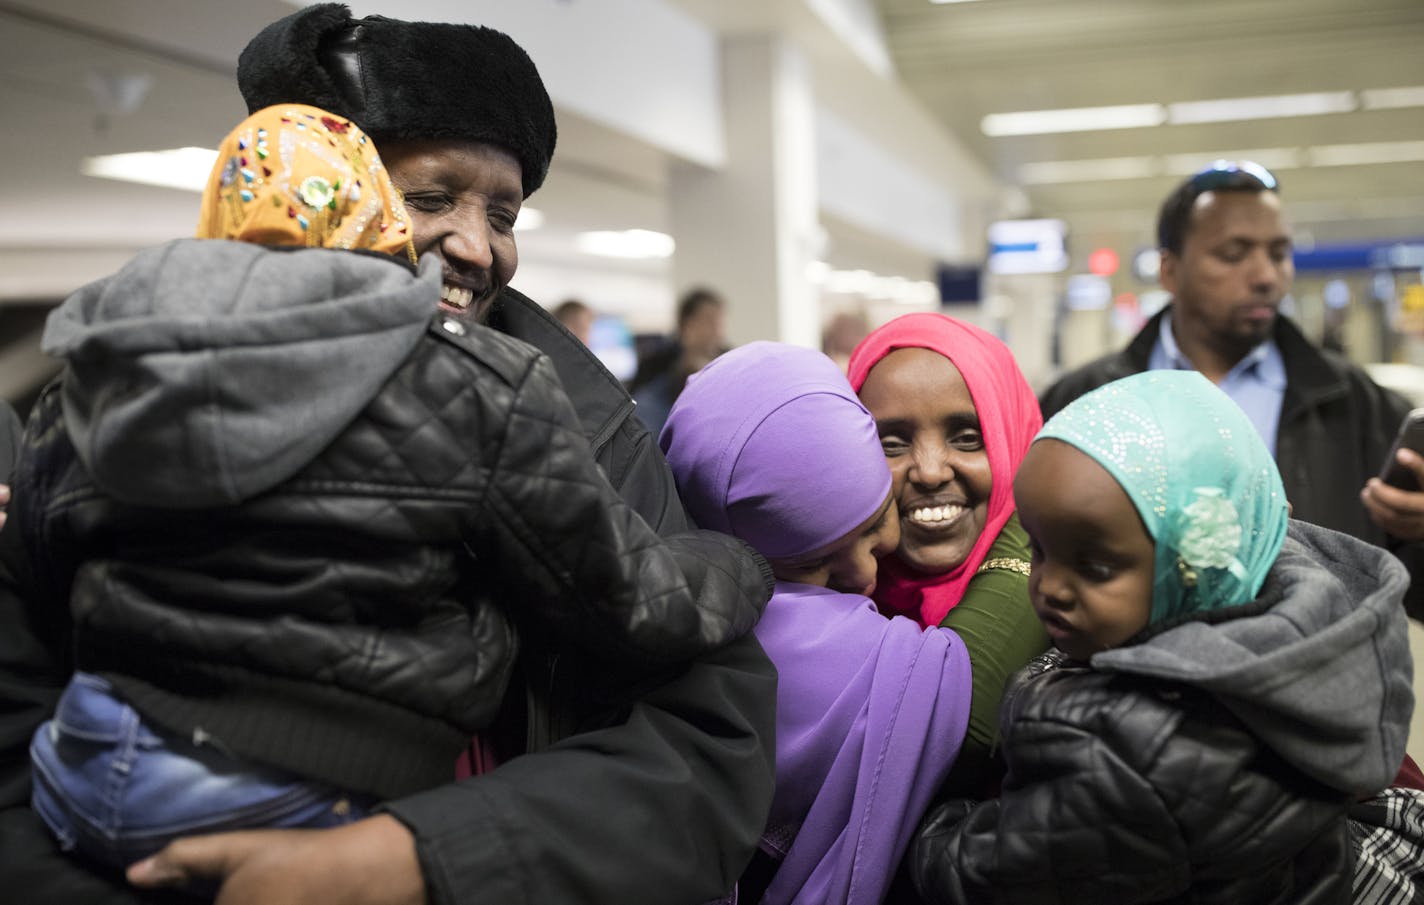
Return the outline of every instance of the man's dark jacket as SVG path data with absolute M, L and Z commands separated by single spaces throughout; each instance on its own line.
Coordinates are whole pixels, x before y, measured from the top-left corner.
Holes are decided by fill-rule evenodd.
M 1277 317 L 1273 335 L 1281 353 L 1287 380 L 1277 433 L 1276 458 L 1294 518 L 1340 531 L 1391 550 L 1404 561 L 1412 576 L 1424 576 L 1424 553 L 1418 544 L 1403 544 L 1389 537 L 1371 521 L 1358 496 L 1366 481 L 1380 471 L 1409 404 L 1403 397 L 1374 383 L 1362 369 L 1333 352 L 1316 348 L 1287 317 Z M 1080 396 L 1108 382 L 1146 370 L 1169 307 L 1152 318 L 1125 349 L 1104 356 L 1064 375 L 1041 395 L 1040 404 L 1045 420 Z M 1411 616 L 1424 617 L 1424 582 L 1412 581 L 1405 605 Z
M 414 831 L 432 902 L 562 900 L 633 901 L 650 894 L 649 877 L 682 890 L 678 897 L 706 898 L 729 886 L 756 841 L 770 796 L 773 672 L 755 641 L 742 641 L 668 673 L 635 698 L 606 662 L 598 668 L 552 633 L 525 634 L 527 692 L 511 697 L 531 756 L 516 758 L 485 777 L 392 801 L 388 808 Z M 43 595 L 28 594 L 4 599 L 4 646 L 0 648 L 0 690 L 9 705 L 0 720 L 1 790 L 7 811 L 0 816 L 0 877 L 36 893 L 35 901 L 133 901 L 132 895 L 96 882 L 42 843 L 34 817 L 21 806 L 28 792 L 23 750 L 34 724 L 46 714 L 70 667 L 70 626 Z M 533 304 L 512 292 L 502 299 L 502 327 L 544 340 L 554 350 L 585 435 L 599 463 L 628 500 L 660 531 L 684 529 L 687 525 L 656 447 L 628 414 L 632 407 L 616 382 L 590 358 L 579 361 L 577 346 Z M 403 456 L 397 436 L 408 431 L 407 445 L 441 424 L 440 408 L 395 404 L 403 386 L 372 426 L 387 433 L 383 461 L 389 468 Z M 467 338 L 438 328 L 419 343 L 405 375 L 414 383 L 444 374 L 451 392 L 473 380 L 441 367 Z M 411 519 L 379 505 L 351 509 L 374 533 L 420 525 L 422 530 L 437 530 L 451 518 Z M 332 456 L 328 468 L 358 468 L 360 456 Z M 516 866 L 530 856 L 557 868 L 533 873 Z M 407 693 L 441 695 L 438 682 L 407 687 Z M 25 564 L 7 555 L 6 564 L 25 583 Z M 53 431 L 40 409 L 31 430 Z M 15 532 L 7 530 L 0 538 L 8 548 Z

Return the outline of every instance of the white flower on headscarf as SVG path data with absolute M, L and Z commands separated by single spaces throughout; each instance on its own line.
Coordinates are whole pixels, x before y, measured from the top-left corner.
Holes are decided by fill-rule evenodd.
M 1185 523 L 1178 544 L 1178 552 L 1182 560 L 1193 569 L 1217 568 L 1226 570 L 1236 564 L 1243 533 L 1239 515 L 1235 507 L 1219 487 L 1196 487 L 1193 491 L 1197 498 L 1181 511 Z

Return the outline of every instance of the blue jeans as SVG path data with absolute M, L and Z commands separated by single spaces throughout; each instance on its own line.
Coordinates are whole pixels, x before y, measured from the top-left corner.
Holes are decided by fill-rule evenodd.
M 365 817 L 371 803 L 275 771 L 237 762 L 211 740 L 198 736 L 194 741 L 162 736 L 150 729 L 104 678 L 77 672 L 62 695 L 54 717 L 40 726 L 32 739 L 33 806 L 53 831 L 64 850 L 77 850 L 119 868 L 151 854 L 179 836 L 242 829 L 338 826 Z

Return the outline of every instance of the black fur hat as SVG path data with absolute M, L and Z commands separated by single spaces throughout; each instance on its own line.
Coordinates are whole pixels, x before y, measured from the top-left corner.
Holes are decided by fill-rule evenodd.
M 544 181 L 557 139 L 553 108 L 535 65 L 524 50 L 504 33 L 481 26 L 404 21 L 375 16 L 353 20 L 346 4 L 326 3 L 306 7 L 267 26 L 253 38 L 239 56 L 237 83 L 250 112 L 284 102 L 314 105 L 351 119 L 376 140 L 458 138 L 494 144 L 509 150 L 521 163 L 524 197 L 531 195 Z

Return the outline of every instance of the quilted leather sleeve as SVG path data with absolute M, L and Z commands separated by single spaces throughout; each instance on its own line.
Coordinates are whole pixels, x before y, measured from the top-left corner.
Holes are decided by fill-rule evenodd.
M 1012 706 L 1016 716 L 1004 729 L 1009 772 L 1001 798 L 973 806 L 950 800 L 930 811 L 912 845 L 908 865 L 925 903 L 1172 902 L 1190 890 L 1194 903 L 1307 901 L 1299 889 L 1319 884 L 1317 876 L 1335 852 L 1310 848 L 1343 820 L 1344 801 L 1289 769 L 1211 698 L 1198 690 L 1140 683 L 1073 668 L 1032 678 Z
M 1137 751 L 1121 752 L 1114 737 L 1099 737 L 1092 728 L 1069 721 L 1028 719 L 1014 724 L 1009 775 L 1000 798 L 972 806 L 961 800 L 946 801 L 929 812 L 908 855 L 914 881 L 925 902 L 937 905 L 952 903 L 1133 902 L 1167 900 L 1187 887 L 1186 843 L 1174 818 L 1142 772 Z
M 711 531 L 692 530 L 661 537 L 619 496 L 594 461 L 579 422 L 546 356 L 535 356 L 516 387 L 494 463 L 486 503 L 493 529 L 485 556 L 513 581 L 506 595 L 578 646 L 606 652 L 609 659 L 654 662 L 681 662 L 719 647 L 751 630 L 769 598 L 774 584 L 767 563 L 742 541 Z

